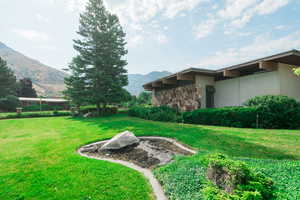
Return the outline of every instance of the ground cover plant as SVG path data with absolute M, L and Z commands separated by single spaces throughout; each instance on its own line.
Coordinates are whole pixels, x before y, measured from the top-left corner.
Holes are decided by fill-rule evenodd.
M 202 161 L 202 159 L 206 153 L 201 153 L 188 158 L 184 157 L 178 157 L 175 162 L 163 167 L 156 169 L 155 174 L 157 177 L 163 184 L 164 189 L 170 198 L 172 200 L 186 200 L 205 199 L 206 197 L 202 191 L 207 186 L 206 179 L 206 168 Z M 260 173 L 271 178 L 274 184 L 274 199 L 281 200 L 295 200 L 300 198 L 300 161 L 285 161 L 261 159 L 257 159 L 249 158 L 245 159 L 239 158 L 234 158 L 234 159 L 245 162 L 250 168 L 257 173 Z
M 245 157 L 275 159 L 300 159 L 300 149 L 299 145 L 300 135 L 299 131 L 287 130 L 244 129 L 167 123 L 148 121 L 123 115 L 117 115 L 103 118 L 78 118 L 64 117 L 0 120 L 0 146 L 5 148 L 0 148 L 0 166 L 6 166 L 0 168 L 0 199 L 103 199 L 107 200 L 140 199 L 152 199 L 151 190 L 147 182 L 139 173 L 122 166 L 101 161 L 88 159 L 80 156 L 75 152 L 78 147 L 96 141 L 110 138 L 116 134 L 126 130 L 132 131 L 139 136 L 161 136 L 174 138 L 203 152 L 221 152 L 233 157 Z M 275 176 L 282 181 L 274 184 L 281 184 L 282 195 L 289 196 L 298 195 L 292 193 L 299 185 L 296 179 L 299 168 L 298 161 L 282 161 L 277 164 L 284 173 L 278 175 L 274 168 L 266 168 L 270 177 Z M 174 169 L 183 171 L 187 177 L 176 177 L 172 183 L 174 185 L 173 190 L 178 190 L 176 184 L 181 180 L 180 184 L 187 184 L 185 194 L 195 197 L 189 191 L 198 188 L 191 181 L 197 181 L 192 178 L 198 174 L 201 168 L 185 168 L 183 164 L 176 161 Z M 189 159 L 197 159 L 196 157 L 181 159 L 187 166 L 195 164 L 189 162 Z M 255 165 L 260 167 L 272 162 L 254 161 Z

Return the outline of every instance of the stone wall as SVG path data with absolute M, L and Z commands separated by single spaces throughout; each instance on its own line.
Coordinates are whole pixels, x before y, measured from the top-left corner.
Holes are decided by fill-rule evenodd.
M 156 89 L 153 93 L 153 95 L 152 102 L 154 106 L 168 105 L 169 106 L 178 109 L 182 111 L 186 111 L 193 110 L 201 108 L 202 88 L 198 86 L 197 88 L 195 84 L 188 84 L 190 85 L 180 86 L 175 88 L 165 89 Z

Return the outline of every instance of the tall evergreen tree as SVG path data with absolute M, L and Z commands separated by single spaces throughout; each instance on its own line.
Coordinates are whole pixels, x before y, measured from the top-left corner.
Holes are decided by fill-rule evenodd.
M 81 56 L 78 56 L 74 58 L 69 66 L 69 69 L 72 75 L 66 78 L 65 77 L 65 82 L 67 89 L 64 93 L 68 99 L 70 99 L 74 105 L 78 108 L 84 103 L 87 102 L 88 97 L 87 93 L 86 80 L 83 74 L 85 70 L 85 65 L 83 61 L 80 57 Z
M 3 97 L 5 97 L 11 95 L 16 95 L 16 78 L 12 70 L 8 68 L 6 61 L 4 61 L 0 56 L 0 98 Z
M 31 97 L 36 98 L 37 96 L 37 94 L 34 88 L 33 89 L 33 85 L 32 82 L 30 78 L 24 78 L 20 80 L 19 80 L 18 84 L 17 95 L 20 97 Z
M 124 94 L 123 87 L 128 84 L 127 70 L 123 68 L 127 65 L 126 59 L 125 61 L 123 57 L 127 54 L 125 38 L 125 34 L 120 24 L 118 17 L 108 12 L 105 7 L 102 0 L 89 0 L 84 13 L 80 15 L 80 24 L 78 33 L 81 38 L 77 40 L 74 40 L 74 47 L 78 52 L 85 66 L 81 72 L 81 70 L 77 71 L 78 75 L 75 76 L 84 79 L 86 86 L 86 90 L 88 97 L 86 100 L 90 103 L 96 104 L 99 112 L 101 106 L 105 107 L 107 104 L 114 103 L 121 101 L 120 95 Z

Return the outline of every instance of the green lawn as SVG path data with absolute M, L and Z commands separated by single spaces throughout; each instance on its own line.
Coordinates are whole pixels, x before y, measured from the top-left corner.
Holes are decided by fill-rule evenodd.
M 5 120 L 0 120 L 0 199 L 78 199 L 87 200 L 92 199 L 119 200 L 152 199 L 151 190 L 146 180 L 138 173 L 125 167 L 101 161 L 88 159 L 77 155 L 75 151 L 80 146 L 95 141 L 110 138 L 121 131 L 130 130 L 139 135 L 157 135 L 175 138 L 202 151 L 216 151 L 225 153 L 231 156 L 276 159 L 300 159 L 300 132 L 284 130 L 260 130 L 188 125 L 154 122 L 128 117 L 124 115 L 93 119 L 74 119 L 66 117 Z

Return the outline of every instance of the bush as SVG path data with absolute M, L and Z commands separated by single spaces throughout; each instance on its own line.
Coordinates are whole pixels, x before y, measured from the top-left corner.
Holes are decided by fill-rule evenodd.
M 19 102 L 19 101 L 17 97 L 10 95 L 3 98 L 0 98 L 0 110 L 5 111 L 11 112 L 16 111 L 17 106 L 18 108 Z
M 224 108 L 215 108 L 201 109 L 189 112 L 187 112 L 183 113 L 183 121 L 186 123 L 195 124 L 210 125 L 219 126 L 238 127 L 242 127 L 255 128 L 256 124 L 257 108 L 253 107 L 226 107 Z
M 295 129 L 300 128 L 300 103 L 293 99 L 286 96 L 277 95 L 268 95 L 262 96 L 255 97 L 249 100 L 245 103 L 246 106 L 250 106 L 258 108 L 259 123 L 261 128 L 286 129 Z
M 29 106 L 24 106 L 23 109 L 24 112 L 37 111 L 51 111 L 60 110 L 64 110 L 64 107 L 62 106 L 56 106 L 45 104 L 40 105 L 38 104 L 34 104 Z
M 66 116 L 68 116 L 72 113 L 68 111 L 44 111 L 42 112 L 24 112 L 20 114 L 16 113 L 4 113 L 0 114 L 0 119 L 7 119 L 24 118 L 32 118 L 49 117 Z
M 171 122 L 181 122 L 182 120 L 181 116 L 176 110 L 171 108 L 167 106 L 153 107 L 146 107 L 136 106 L 129 109 L 128 114 L 131 116 L 138 117 L 144 119 L 156 121 Z
M 275 191 L 272 180 L 260 174 L 252 172 L 244 162 L 229 159 L 228 157 L 221 154 L 212 154 L 214 155 L 209 155 L 204 158 L 204 162 L 207 166 L 207 174 L 208 184 L 203 188 L 203 192 L 205 199 L 210 200 L 264 200 L 270 200 L 275 198 Z
M 119 113 L 118 112 L 118 108 L 116 107 L 109 106 L 111 107 L 107 107 L 103 109 L 104 108 L 101 108 L 100 113 L 102 113 L 102 116 L 109 116 L 115 114 Z M 89 113 L 93 113 L 94 116 L 99 116 L 98 112 L 97 114 L 97 110 L 96 106 L 89 105 L 91 106 L 85 106 L 80 109 L 80 113 L 84 115 L 85 114 Z

